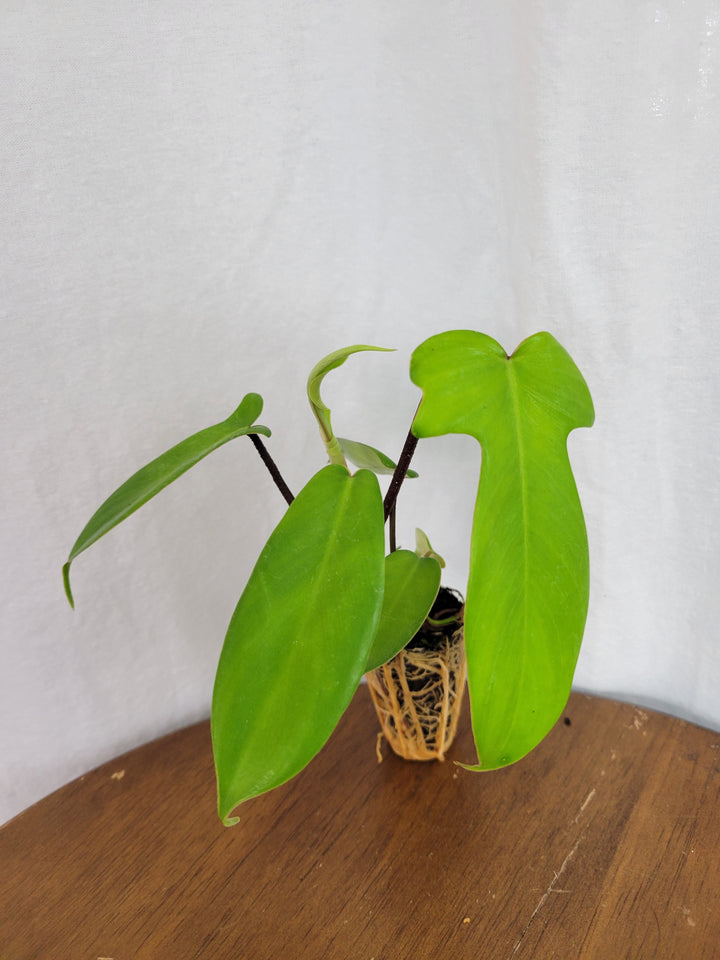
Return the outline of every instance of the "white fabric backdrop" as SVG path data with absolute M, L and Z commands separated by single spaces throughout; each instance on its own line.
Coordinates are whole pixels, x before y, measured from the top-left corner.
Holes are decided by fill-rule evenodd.
M 567 347 L 585 374 L 596 401 L 597 426 L 572 435 L 570 447 L 590 534 L 593 584 L 589 622 L 576 678 L 578 688 L 634 700 L 720 729 L 718 436 L 719 146 L 720 3 L 421 0 L 285 0 L 112 2 L 17 0 L 0 10 L 1 264 L 3 448 L 0 717 L 0 822 L 99 761 L 207 713 L 214 669 L 228 618 L 262 542 L 284 507 L 244 440 L 223 449 L 75 562 L 76 613 L 63 598 L 59 568 L 91 511 L 130 472 L 182 437 L 227 415 L 248 389 L 264 393 L 274 451 L 296 489 L 323 463 L 323 453 L 303 397 L 306 372 L 323 353 L 354 341 L 396 346 L 397 354 L 357 356 L 327 384 L 338 430 L 398 451 L 418 398 L 406 375 L 408 352 L 426 336 L 454 326 L 484 329 L 511 351 L 528 333 L 547 328 Z M 447 580 L 463 587 L 479 450 L 467 437 L 421 444 L 418 481 L 401 509 L 401 540 L 420 524 L 449 561 Z

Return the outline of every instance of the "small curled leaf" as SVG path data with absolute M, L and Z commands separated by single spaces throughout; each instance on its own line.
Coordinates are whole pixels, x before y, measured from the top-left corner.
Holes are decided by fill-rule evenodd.
M 395 462 L 380 451 L 366 444 L 344 438 L 338 437 L 338 443 L 345 457 L 355 466 L 359 468 L 369 469 L 377 475 L 392 475 L 396 468 Z M 407 470 L 406 478 L 417 478 L 418 474 L 412 470 Z
M 432 557 L 438 562 L 441 568 L 445 568 L 446 565 L 444 559 L 433 548 L 425 532 L 419 528 L 416 528 L 416 546 L 415 553 L 420 557 Z

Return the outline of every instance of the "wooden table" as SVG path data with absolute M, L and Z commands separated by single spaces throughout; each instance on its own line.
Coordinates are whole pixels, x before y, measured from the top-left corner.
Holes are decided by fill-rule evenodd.
M 714 960 L 720 956 L 720 734 L 632 706 L 576 694 L 550 736 L 528 759 L 501 772 L 474 775 L 452 763 L 411 763 L 388 754 L 379 766 L 375 752 L 376 723 L 366 689 L 361 688 L 332 740 L 304 773 L 279 789 L 242 807 L 240 825 L 228 830 L 217 821 L 208 723 L 193 726 L 136 750 L 64 787 L 0 829 L 0 960 L 392 960 L 479 960 L 607 958 L 611 960 Z M 467 715 L 450 757 L 473 759 Z

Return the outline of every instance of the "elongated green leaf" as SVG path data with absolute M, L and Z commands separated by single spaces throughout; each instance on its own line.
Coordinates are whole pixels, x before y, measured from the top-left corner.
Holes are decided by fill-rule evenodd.
M 468 679 L 475 740 L 481 769 L 498 768 L 520 759 L 544 737 L 560 714 L 568 697 L 585 624 L 589 589 L 589 564 L 585 524 L 567 453 L 567 435 L 572 428 L 592 425 L 595 413 L 586 383 L 568 354 L 549 333 L 539 333 L 524 341 L 510 358 L 493 339 L 473 331 L 452 331 L 429 339 L 414 352 L 410 376 L 423 390 L 423 398 L 412 429 L 420 438 L 453 432 L 473 435 L 482 445 L 482 467 L 474 518 L 465 620 Z
M 333 352 L 325 357 L 315 365 L 310 374 L 307 383 L 307 393 L 311 408 L 319 424 L 321 435 L 325 444 L 331 463 L 345 465 L 343 454 L 331 424 L 331 412 L 321 398 L 320 389 L 324 377 L 331 371 L 344 364 L 348 357 L 356 353 L 366 351 L 393 352 L 387 348 L 365 345 L 353 345 Z
M 343 466 L 329 465 L 314 476 L 296 497 L 264 547 L 231 620 L 217 670 L 212 709 L 212 735 L 218 786 L 218 812 L 226 826 L 237 821 L 229 816 L 239 803 L 281 784 L 301 770 L 325 743 L 350 701 L 364 671 L 382 607 L 384 568 L 384 541 L 382 501 L 377 478 L 366 470 L 351 477 Z
M 236 410 L 224 421 L 195 433 L 170 449 L 135 473 L 112 494 L 91 517 L 73 546 L 63 570 L 65 589 L 70 604 L 74 606 L 69 577 L 70 563 L 82 552 L 153 497 L 170 483 L 211 452 L 234 438 L 251 433 L 257 433 L 270 436 L 270 429 L 254 422 L 262 411 L 263 401 L 259 394 L 248 393 Z
M 370 470 L 377 475 L 393 475 L 396 465 L 390 458 L 377 449 L 363 443 L 339 437 L 338 442 L 343 454 L 354 466 Z M 418 474 L 414 471 L 409 469 L 406 474 L 406 478 L 417 478 Z
M 421 626 L 428 614 L 437 595 L 440 584 L 440 566 L 435 559 L 418 557 L 413 551 L 397 550 L 388 555 L 385 562 L 385 591 L 379 625 L 367 661 L 365 672 L 375 669 L 395 656 L 412 638 Z

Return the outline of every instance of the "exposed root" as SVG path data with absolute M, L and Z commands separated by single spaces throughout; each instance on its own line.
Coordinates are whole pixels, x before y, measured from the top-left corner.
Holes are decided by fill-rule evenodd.
M 443 759 L 455 736 L 465 686 L 466 672 L 463 630 L 461 625 L 450 638 L 443 641 L 437 650 L 406 648 L 390 661 L 367 675 L 368 686 L 383 730 L 378 738 L 377 753 L 381 761 L 380 742 L 383 734 L 396 754 L 406 759 L 421 760 Z

